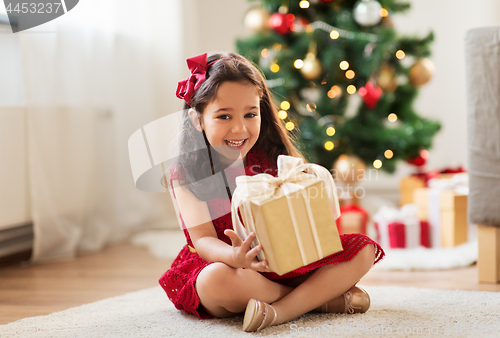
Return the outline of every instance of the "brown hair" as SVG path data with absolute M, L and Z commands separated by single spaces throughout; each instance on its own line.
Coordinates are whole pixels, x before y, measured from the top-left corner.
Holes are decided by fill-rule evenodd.
M 257 88 L 260 98 L 261 127 L 259 137 L 254 147 L 260 147 L 269 157 L 272 163 L 277 163 L 277 157 L 281 154 L 304 158 L 302 154 L 294 145 L 297 141 L 296 137 L 287 131 L 277 116 L 277 110 L 272 100 L 264 78 L 256 66 L 239 54 L 233 53 L 216 53 L 208 56 L 207 61 L 208 68 L 206 74 L 206 80 L 196 91 L 190 101 L 191 108 L 195 110 L 200 120 L 208 103 L 215 99 L 219 86 L 225 82 L 236 82 L 251 83 Z M 192 124 L 188 113 L 190 106 L 184 103 L 183 122 L 180 140 L 180 156 L 175 164 L 178 175 L 182 175 L 182 184 L 187 184 L 188 189 L 199 199 L 206 201 L 218 196 L 225 188 L 225 183 L 214 178 L 213 183 L 207 186 L 206 179 L 202 186 L 198 182 L 202 179 L 207 178 L 222 170 L 221 163 L 217 160 L 217 156 L 212 156 L 213 151 L 203 131 L 203 139 L 200 137 L 200 133 Z M 162 180 L 163 186 L 167 185 L 166 174 Z M 199 143 L 203 140 L 204 144 Z

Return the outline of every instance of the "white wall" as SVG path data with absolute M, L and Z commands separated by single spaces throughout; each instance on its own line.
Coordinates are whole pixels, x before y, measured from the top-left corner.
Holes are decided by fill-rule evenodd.
M 423 35 L 433 29 L 435 36 L 435 41 L 432 47 L 432 60 L 436 67 L 436 72 L 433 78 L 428 84 L 423 86 L 416 104 L 416 110 L 423 115 L 437 119 L 442 122 L 442 129 L 435 139 L 434 147 L 430 152 L 428 167 L 434 169 L 441 168 L 447 166 L 467 165 L 466 94 L 464 37 L 467 30 L 480 27 L 500 25 L 500 1 L 496 0 L 411 0 L 412 8 L 407 14 L 394 18 L 395 26 L 399 32 L 411 34 L 416 33 Z
M 171 32 L 158 32 L 165 35 L 166 45 L 177 58 L 178 62 L 174 66 L 177 70 L 177 74 L 181 73 L 181 77 L 174 77 L 174 73 L 171 72 L 173 78 L 169 78 L 171 91 L 166 94 L 173 100 L 177 103 L 171 106 L 171 110 L 181 110 L 183 106 L 183 102 L 175 97 L 175 89 L 177 86 L 177 81 L 189 76 L 189 72 L 186 65 L 185 59 L 205 53 L 210 53 L 216 51 L 235 51 L 235 42 L 236 38 L 248 33 L 243 25 L 243 19 L 245 12 L 252 6 L 245 0 L 168 0 L 177 6 L 181 6 L 182 16 L 179 20 L 182 24 Z M 182 40 L 179 48 L 170 45 L 169 40 L 173 36 Z
M 435 41 L 432 46 L 432 60 L 436 68 L 435 74 L 431 81 L 422 87 L 415 105 L 416 111 L 422 115 L 441 121 L 442 129 L 436 137 L 426 169 L 442 169 L 446 167 L 467 166 L 466 101 L 464 46 L 464 34 L 468 29 L 485 26 L 500 25 L 500 0 L 411 0 L 411 9 L 405 14 L 398 14 L 392 18 L 398 32 L 404 34 L 424 36 L 432 29 L 435 34 Z M 249 33 L 242 24 L 245 12 L 250 6 L 246 0 L 186 0 L 185 4 L 187 11 L 186 22 L 192 22 L 186 31 L 192 43 L 187 43 L 184 53 L 186 57 L 216 50 L 234 50 L 234 39 Z M 398 194 L 399 178 L 414 172 L 414 167 L 401 162 L 395 175 L 388 175 L 381 172 L 377 180 L 362 183 L 369 193 L 382 193 L 396 201 Z
M 184 50 L 186 57 L 189 57 L 207 52 L 208 53 L 215 51 L 235 51 L 235 41 L 237 37 L 243 36 L 248 33 L 243 24 L 244 15 L 246 11 L 252 5 L 246 0 L 183 0 L 184 12 L 184 27 L 186 34 L 186 45 Z

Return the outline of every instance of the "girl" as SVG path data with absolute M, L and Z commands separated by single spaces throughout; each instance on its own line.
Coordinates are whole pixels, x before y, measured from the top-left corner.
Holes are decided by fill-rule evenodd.
M 243 327 L 244 331 L 257 331 L 265 327 L 284 323 L 312 310 L 323 312 L 365 312 L 370 304 L 369 295 L 355 285 L 384 254 L 380 246 L 362 234 L 341 235 L 344 250 L 281 276 L 268 271 L 266 262 L 257 261 L 256 256 L 262 248 L 258 246 L 251 249 L 250 245 L 255 236 L 253 232 L 244 241 L 231 229 L 230 200 L 235 177 L 242 174 L 251 175 L 265 172 L 276 176 L 277 156 L 283 154 L 304 158 L 294 146 L 288 133 L 281 124 L 262 75 L 250 62 L 238 54 L 230 53 L 198 56 L 187 60 L 192 75 L 178 84 L 177 96 L 186 101 L 181 136 L 181 154 L 170 172 L 170 178 L 163 176 L 163 184 L 170 182 L 187 242 L 167 272 L 158 280 L 176 307 L 201 318 L 234 316 L 245 311 Z M 238 168 L 235 154 L 239 155 L 244 167 Z

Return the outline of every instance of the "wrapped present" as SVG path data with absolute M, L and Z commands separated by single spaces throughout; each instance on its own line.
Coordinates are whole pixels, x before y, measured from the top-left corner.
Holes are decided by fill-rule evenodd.
M 464 194 L 459 194 L 454 191 L 449 190 L 441 193 L 440 199 L 441 209 L 441 219 L 440 217 L 441 225 L 441 243 L 443 247 L 450 247 L 459 245 L 467 242 L 468 236 L 467 203 L 468 195 Z
M 429 248 L 430 247 L 429 234 L 429 223 L 425 221 L 419 221 L 420 243 L 416 243 L 409 238 L 407 240 L 407 236 L 413 235 L 415 239 L 419 237 L 411 232 L 417 228 L 411 225 L 396 221 L 388 224 L 389 248 L 406 248 L 418 246 L 418 245 Z
M 439 171 L 432 171 L 417 173 L 405 178 L 401 179 L 400 184 L 400 206 L 411 203 L 415 203 L 414 197 L 414 193 L 416 189 L 428 187 L 428 182 L 432 179 L 438 178 L 445 179 L 453 177 L 455 174 L 464 172 L 464 170 L 461 166 L 456 168 L 447 168 L 443 170 Z
M 415 176 L 409 176 L 401 179 L 400 184 L 400 205 L 403 206 L 410 203 L 413 203 L 413 197 L 415 189 L 422 188 L 426 186 L 425 179 Z
M 427 188 L 418 188 L 414 190 L 413 199 L 413 204 L 416 204 L 419 208 L 417 213 L 417 217 L 421 220 L 426 221 L 428 221 L 429 217 L 429 189 Z
M 345 205 L 340 208 L 341 215 L 338 222 L 339 228 L 339 232 L 342 234 L 357 233 L 361 233 L 366 234 L 366 230 L 368 219 L 368 215 L 367 211 L 358 205 L 352 204 L 348 205 Z
M 398 248 L 413 248 L 421 246 L 426 247 L 430 247 L 430 234 L 428 222 L 419 220 L 417 216 L 418 207 L 414 204 L 407 204 L 399 210 L 385 206 L 381 207 L 377 213 L 373 217 L 375 224 L 378 240 L 382 247 L 391 249 Z
M 416 189 L 414 193 L 414 201 L 419 207 L 419 211 L 418 215 L 419 219 L 428 221 L 431 228 L 432 247 L 449 247 L 458 245 L 467 242 L 469 236 L 468 233 L 470 231 L 467 219 L 468 174 L 463 173 L 454 175 L 448 178 L 431 179 L 428 183 L 429 187 Z
M 242 239 L 246 238 L 248 233 L 255 232 L 256 236 L 252 246 L 260 244 L 263 249 L 258 256 L 258 260 L 267 260 L 269 269 L 281 275 L 335 253 L 343 250 L 335 220 L 340 214 L 333 178 L 328 170 L 318 165 L 308 163 L 304 164 L 303 159 L 281 155 L 278 158 L 278 178 L 268 174 L 260 174 L 253 176 L 240 176 L 236 178 L 236 188 L 233 194 L 231 207 L 233 226 L 238 234 Z M 238 216 L 238 210 L 240 211 L 244 226 Z

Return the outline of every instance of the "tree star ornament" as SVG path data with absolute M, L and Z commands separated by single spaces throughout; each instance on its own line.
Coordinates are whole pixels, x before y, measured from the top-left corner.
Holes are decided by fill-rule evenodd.
M 383 92 L 381 88 L 375 85 L 375 87 L 372 82 L 368 82 L 365 86 L 360 88 L 358 92 L 359 94 L 362 98 L 365 104 L 368 109 L 372 109 L 376 107 L 381 96 Z

